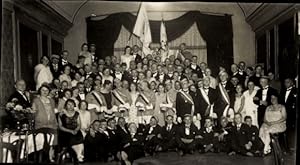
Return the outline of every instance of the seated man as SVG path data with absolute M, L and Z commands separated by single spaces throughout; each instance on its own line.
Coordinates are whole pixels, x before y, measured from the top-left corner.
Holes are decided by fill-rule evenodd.
M 240 113 L 236 113 L 234 116 L 234 118 L 235 126 L 232 127 L 231 146 L 231 153 L 230 151 L 229 155 L 234 155 L 237 153 L 244 155 L 251 156 L 254 154 L 249 151 L 249 142 L 248 138 L 249 134 L 249 128 L 246 124 L 242 123 L 242 117 Z
M 143 149 L 144 143 L 144 137 L 143 133 L 137 131 L 137 125 L 134 123 L 130 123 L 128 126 L 128 130 L 129 134 L 128 134 L 121 139 L 121 158 L 123 162 L 123 164 L 132 164 L 134 160 L 144 156 L 144 147 Z
M 213 123 L 213 119 L 209 117 L 208 116 L 205 120 L 204 127 L 200 129 L 200 134 L 202 138 L 200 140 L 200 146 L 201 152 L 212 152 L 216 151 L 214 149 L 216 146 L 218 142 L 217 136 L 218 138 L 218 133 L 214 130 Z
M 177 130 L 176 139 L 177 146 L 179 151 L 179 155 L 182 156 L 186 154 L 187 153 L 193 154 L 197 143 L 196 136 L 197 138 L 197 127 L 192 123 L 192 119 L 191 115 L 187 114 L 185 115 L 184 116 L 184 123 L 179 126 Z
M 87 134 L 84 140 L 84 152 L 86 161 L 96 161 L 99 155 L 99 148 L 94 146 L 98 146 L 99 142 L 100 134 L 99 129 L 100 125 L 100 121 L 99 120 L 95 120 L 91 125 L 91 126 L 88 133 Z
M 257 156 L 260 156 L 262 153 L 264 146 L 263 142 L 262 141 L 259 136 L 259 131 L 257 127 L 253 125 L 252 124 L 252 118 L 249 116 L 245 116 L 244 120 L 245 122 L 249 127 L 249 137 L 248 147 L 250 148 L 249 150 Z
M 220 119 L 220 123 L 218 124 L 218 128 L 216 132 L 218 133 L 218 142 L 216 148 L 218 153 L 219 152 L 223 152 L 228 153 L 230 151 L 231 143 L 231 136 L 232 124 L 228 122 L 227 117 L 223 116 Z
M 166 125 L 164 127 L 163 126 L 161 131 L 162 139 L 162 140 L 159 146 L 160 146 L 158 150 L 161 151 L 166 151 L 177 148 L 176 147 L 176 133 L 177 125 L 173 123 L 174 119 L 175 118 L 171 115 L 168 115 L 166 118 Z
M 108 124 L 107 131 L 109 135 L 109 142 L 108 140 L 109 148 L 109 154 L 111 159 L 113 160 L 117 160 L 117 153 L 119 150 L 120 143 L 120 139 L 117 133 L 116 120 L 114 118 L 110 118 L 110 120 L 109 118 L 107 122 Z
M 158 151 L 158 145 L 159 145 L 162 138 L 161 133 L 161 128 L 158 124 L 158 119 L 156 117 L 152 116 L 150 120 L 150 121 L 149 125 L 146 125 L 145 134 L 146 138 L 145 139 L 145 150 L 146 154 L 148 154 L 153 155 L 153 154 L 157 149 Z

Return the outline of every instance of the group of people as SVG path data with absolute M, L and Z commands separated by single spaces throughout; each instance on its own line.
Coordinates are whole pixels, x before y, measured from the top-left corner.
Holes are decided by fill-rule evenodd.
M 103 59 L 97 56 L 95 44 L 89 44 L 84 43 L 75 66 L 67 60 L 70 53 L 66 50 L 62 51 L 61 55 L 43 56 L 40 62 L 35 68 L 34 79 L 36 83 L 37 96 L 32 96 L 26 90 L 26 81 L 18 80 L 15 85 L 16 91 L 7 102 L 15 101 L 24 108 L 31 107 L 34 113 L 35 129 L 44 128 L 50 128 L 57 129 L 57 145 L 63 148 L 68 148 L 74 151 L 75 158 L 80 162 L 92 160 L 119 160 L 128 164 L 137 158 L 163 151 L 176 150 L 181 155 L 197 151 L 202 152 L 225 152 L 231 155 L 238 153 L 250 156 L 256 156 L 265 155 L 271 153 L 270 140 L 270 134 L 287 132 L 291 137 L 295 137 L 296 117 L 296 106 L 297 90 L 294 84 L 294 78 L 286 78 L 283 83 L 275 79 L 274 73 L 270 71 L 264 76 L 262 65 L 258 65 L 254 67 L 248 66 L 242 61 L 238 64 L 232 64 L 229 71 L 221 65 L 215 78 L 210 67 L 204 62 L 198 63 L 198 57 L 191 54 L 184 43 L 180 45 L 179 50 L 171 52 L 166 45 L 158 49 L 151 47 L 152 54 L 143 55 L 137 45 L 126 47 L 124 53 L 121 57 L 107 56 Z

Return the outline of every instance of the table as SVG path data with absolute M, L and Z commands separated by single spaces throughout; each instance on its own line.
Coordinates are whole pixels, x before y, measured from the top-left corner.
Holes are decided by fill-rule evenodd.
M 33 136 L 32 134 L 28 134 L 27 140 L 28 141 L 23 143 L 20 156 L 20 159 L 22 159 L 26 158 L 25 154 L 25 143 L 27 143 L 26 148 L 27 153 L 29 154 L 34 152 L 34 145 Z M 2 133 L 2 138 L 3 142 L 10 143 L 11 143 L 19 139 L 19 138 L 24 140 L 25 142 L 26 138 L 25 135 L 17 135 L 16 132 L 7 132 L 3 134 Z M 36 135 L 36 145 L 37 151 L 39 151 L 43 149 L 44 141 L 44 135 L 41 133 L 40 133 Z M 3 158 L 2 162 L 3 164 L 6 159 L 6 155 L 8 156 L 7 159 L 7 163 L 11 163 L 13 162 L 12 157 L 10 152 L 9 150 L 7 155 L 7 151 L 4 147 L 3 150 Z M 47 135 L 47 139 L 51 138 L 50 145 L 51 146 L 53 145 L 54 139 L 54 135 L 49 134 Z

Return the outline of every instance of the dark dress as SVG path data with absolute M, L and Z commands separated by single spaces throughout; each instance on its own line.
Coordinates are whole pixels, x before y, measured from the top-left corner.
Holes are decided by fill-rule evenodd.
M 83 136 L 81 132 L 82 131 L 78 131 L 76 135 L 70 134 L 72 133 L 61 131 L 60 129 L 59 134 L 60 144 L 63 146 L 67 147 L 70 146 L 83 143 Z M 75 113 L 72 117 L 68 117 L 66 114 L 62 114 L 60 117 L 62 124 L 62 126 L 68 129 L 74 130 L 76 129 L 78 125 L 77 122 L 79 115 L 78 111 L 77 113 L 76 111 Z

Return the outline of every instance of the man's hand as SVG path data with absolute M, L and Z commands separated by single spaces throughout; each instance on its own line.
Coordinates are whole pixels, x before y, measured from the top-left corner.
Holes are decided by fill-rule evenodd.
M 182 123 L 182 118 L 181 117 L 177 117 L 177 121 L 178 123 Z
M 266 101 L 262 101 L 261 99 L 260 104 L 266 106 L 267 106 L 267 102 Z

